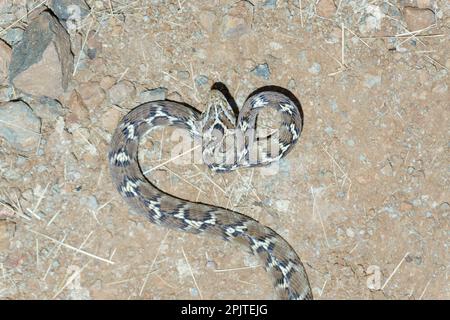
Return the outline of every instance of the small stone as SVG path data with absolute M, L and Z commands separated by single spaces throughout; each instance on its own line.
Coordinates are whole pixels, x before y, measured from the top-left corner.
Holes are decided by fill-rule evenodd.
M 413 209 L 413 205 L 409 202 L 405 201 L 400 204 L 400 211 L 404 212 L 408 212 L 412 210 Z
M 337 9 L 335 4 L 333 0 L 320 0 L 320 1 L 316 6 L 317 11 L 318 15 L 324 17 L 328 18 L 332 17 L 335 13 Z
M 106 96 L 105 91 L 101 88 L 99 83 L 97 82 L 86 82 L 88 83 L 84 83 L 79 86 L 78 91 L 82 99 L 84 104 L 86 105 L 88 109 L 92 109 L 101 105 L 101 104 L 104 100 Z
M 14 101 L 0 104 L 0 119 L 2 120 L 0 123 L 0 137 L 3 137 L 11 146 L 20 151 L 27 152 L 34 150 L 38 144 L 40 136 L 41 120 L 34 114 L 32 109 L 23 101 Z
M 36 115 L 42 119 L 47 119 L 51 121 L 55 121 L 58 116 L 63 116 L 65 112 L 63 106 L 56 100 L 43 96 L 38 99 L 37 103 L 33 103 L 31 104 Z
M 331 136 L 334 132 L 334 129 L 331 127 L 326 127 L 324 130 L 327 134 Z
M 10 28 L 2 38 L 3 40 L 11 46 L 12 46 L 21 41 L 22 40 L 24 31 L 22 29 L 18 28 Z
M 287 212 L 289 208 L 290 204 L 290 201 L 288 200 L 277 200 L 275 203 L 275 205 L 278 211 L 285 212 Z
M 88 120 L 89 118 L 89 112 L 80 94 L 75 90 L 74 90 L 71 95 L 67 103 L 68 106 L 71 111 L 76 118 L 72 119 L 72 117 L 69 122 L 81 122 L 79 121 L 84 122 Z
M 120 111 L 115 108 L 111 108 L 107 110 L 103 116 L 101 121 L 103 128 L 105 128 L 108 132 L 112 133 L 115 129 L 119 121 L 123 116 L 123 115 Z
M 387 163 L 382 167 L 381 172 L 383 175 L 388 176 L 393 176 L 393 170 L 392 166 L 389 162 L 385 162 Z
M 385 15 L 382 11 L 379 6 L 368 4 L 368 5 L 364 7 L 364 12 L 363 19 L 360 21 L 364 22 L 359 25 L 359 29 L 362 34 L 367 34 L 376 30 L 380 30 L 381 28 L 382 21 L 385 16 Z
M 294 90 L 296 87 L 296 83 L 294 79 L 290 79 L 288 83 L 288 89 L 290 90 Z
M 69 36 L 67 32 L 61 25 L 56 18 L 52 16 L 49 12 L 44 11 L 33 20 L 29 24 L 24 33 L 22 41 L 13 46 L 12 58 L 9 70 L 9 78 L 16 88 L 34 96 L 46 96 L 54 98 L 58 98 L 67 88 L 70 79 L 72 75 L 73 65 L 73 56 Z
M 368 88 L 371 88 L 380 84 L 381 82 L 381 76 L 375 75 L 367 74 L 363 77 L 365 78 L 364 82 L 364 86 Z
M 270 76 L 270 71 L 269 67 L 267 63 L 263 63 L 265 64 L 260 64 L 255 67 L 251 72 L 257 76 L 266 79 L 264 80 L 268 80 Z
M 435 23 L 435 16 L 432 10 L 428 9 L 423 9 L 412 7 L 405 7 L 403 10 L 404 17 L 409 31 L 414 31 L 426 28 Z
M 208 77 L 204 75 L 200 75 L 195 78 L 195 82 L 197 86 L 202 86 L 207 84 L 208 82 Z
M 0 40 L 0 84 L 6 84 L 8 77 L 8 72 L 9 66 L 11 59 L 11 53 L 12 51 L 10 47 L 4 42 Z
M 49 7 L 58 18 L 64 25 L 68 29 L 76 29 L 81 25 L 81 20 L 89 14 L 90 9 L 86 2 L 82 0 L 52 0 L 49 5 Z
M 308 70 L 309 73 L 316 75 L 320 73 L 321 69 L 321 65 L 318 63 L 313 63 L 311 67 Z
M 277 2 L 277 0 L 266 0 L 263 5 L 263 7 L 267 8 L 272 9 L 276 8 Z
M 186 80 L 190 78 L 190 73 L 187 71 L 178 71 L 177 73 L 177 77 L 182 80 Z
M 168 91 L 167 88 L 161 87 L 159 88 L 158 88 L 147 90 L 142 91 L 139 95 L 139 99 L 141 103 L 143 103 L 151 101 L 158 101 L 165 100 Z
M 249 32 L 251 27 L 252 14 L 253 10 L 251 5 L 245 1 L 240 1 L 233 7 L 223 19 L 222 28 L 222 32 L 225 37 L 239 37 Z
M 100 87 L 105 90 L 108 90 L 115 84 L 116 80 L 114 77 L 110 76 L 104 76 L 100 81 Z
M 217 269 L 217 263 L 213 260 L 208 259 L 206 265 L 206 267 L 210 269 L 215 270 Z
M 97 197 L 90 195 L 92 196 L 89 196 L 81 198 L 80 202 L 84 205 L 86 205 L 90 210 L 95 211 L 99 207 L 98 202 L 96 198 Z
M 355 235 L 355 233 L 352 228 L 347 228 L 346 231 L 346 235 L 351 238 L 353 238 Z
M 190 292 L 191 296 L 195 297 L 199 296 L 199 294 L 198 289 L 194 288 L 190 288 Z
M 131 82 L 124 80 L 123 80 L 111 87 L 108 92 L 109 98 L 111 102 L 111 103 L 119 105 L 128 99 L 133 99 L 136 93 L 136 91 L 135 87 Z

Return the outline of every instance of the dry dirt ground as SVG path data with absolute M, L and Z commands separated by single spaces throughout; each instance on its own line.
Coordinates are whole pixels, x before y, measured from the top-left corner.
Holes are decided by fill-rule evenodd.
M 289 89 L 301 101 L 305 124 L 298 145 L 280 162 L 277 174 L 267 175 L 259 168 L 215 175 L 202 165 L 165 163 L 148 178 L 163 190 L 179 197 L 230 208 L 253 217 L 271 227 L 288 240 L 304 262 L 315 299 L 449 299 L 449 219 L 450 209 L 449 128 L 450 8 L 447 1 L 319 1 L 142 0 L 136 1 L 87 1 L 91 10 L 71 36 L 76 68 L 62 103 L 63 114 L 41 113 L 41 140 L 33 153 L 21 154 L 2 139 L 0 150 L 0 193 L 3 206 L 0 224 L 0 299 L 272 299 L 275 295 L 268 277 L 257 260 L 238 247 L 218 239 L 181 233 L 150 224 L 144 218 L 131 214 L 111 182 L 106 155 L 111 134 L 122 115 L 143 101 L 160 96 L 189 104 L 203 111 L 211 84 L 224 82 L 240 106 L 251 92 L 262 86 L 275 85 Z M 166 162 L 171 156 L 171 130 L 165 128 L 149 136 L 142 151 L 144 169 Z M 428 13 L 407 7 L 430 6 L 433 20 L 427 25 Z M 26 15 L 17 26 L 27 27 Z M 86 106 L 87 112 L 77 110 L 81 105 Z

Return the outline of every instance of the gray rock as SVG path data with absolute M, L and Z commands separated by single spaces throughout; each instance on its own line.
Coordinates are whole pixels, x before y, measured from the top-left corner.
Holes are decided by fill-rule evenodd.
M 92 196 L 88 196 L 81 198 L 80 202 L 84 205 L 88 205 L 87 206 L 89 209 L 94 211 L 97 210 L 99 206 L 96 197 L 91 195 Z
M 266 0 L 263 5 L 263 7 L 272 9 L 276 7 L 277 3 L 277 0 Z
M 23 91 L 32 95 L 41 96 L 57 97 L 64 92 L 67 87 L 72 74 L 73 66 L 73 55 L 71 51 L 70 39 L 68 34 L 55 17 L 54 18 L 49 12 L 45 11 L 31 21 L 24 33 L 22 41 L 13 46 L 12 57 L 9 69 L 9 80 L 13 83 L 15 87 Z
M 185 70 L 181 71 L 178 71 L 177 74 L 178 78 L 184 80 L 186 80 L 190 78 L 190 73 L 188 71 L 184 71 Z
M 318 63 L 314 62 L 308 70 L 309 73 L 316 75 L 320 73 L 321 69 L 321 65 Z
M 195 78 L 195 82 L 197 86 L 202 86 L 207 84 L 208 82 L 208 77 L 204 75 L 200 75 Z
M 56 100 L 46 97 L 40 97 L 38 101 L 31 104 L 36 115 L 42 119 L 47 119 L 51 121 L 56 121 L 57 117 L 65 115 L 65 111 L 62 105 Z
M 89 14 L 90 10 L 89 6 L 88 6 L 84 0 L 52 0 L 49 5 L 49 7 L 54 13 L 60 21 L 65 21 L 69 20 L 76 21 L 77 19 L 81 19 L 85 17 Z
M 253 14 L 253 5 L 246 1 L 239 1 L 233 6 L 223 18 L 222 25 L 222 32 L 223 36 L 228 37 L 239 37 L 247 33 L 251 30 L 251 26 Z
M 24 31 L 22 29 L 18 28 L 12 28 L 8 30 L 5 35 L 2 36 L 2 39 L 11 46 L 12 46 L 21 41 L 22 40 Z
M 128 99 L 132 99 L 135 97 L 136 91 L 134 84 L 129 81 L 126 80 L 122 80 L 110 88 L 108 92 L 111 103 L 119 105 Z
M 142 91 L 139 95 L 139 99 L 141 103 L 152 101 L 154 101 L 165 100 L 168 91 L 167 88 L 161 87 L 159 88 L 158 88 L 147 90 Z
M 269 67 L 267 63 L 265 63 L 263 64 L 257 65 L 251 72 L 257 76 L 266 79 L 264 80 L 268 80 L 270 76 L 270 71 Z
M 364 86 L 368 88 L 371 88 L 375 86 L 380 84 L 381 82 L 381 76 L 366 74 L 365 77 Z
M 40 137 L 41 120 L 36 116 L 31 108 L 23 101 L 12 101 L 0 105 L 0 137 L 4 138 L 9 144 L 19 151 L 28 152 L 33 150 L 37 147 Z

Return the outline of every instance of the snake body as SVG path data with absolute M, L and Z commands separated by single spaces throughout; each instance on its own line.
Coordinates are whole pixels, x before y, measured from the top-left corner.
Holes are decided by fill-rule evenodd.
M 227 241 L 233 241 L 242 245 L 260 258 L 267 272 L 271 275 L 277 295 L 282 299 L 313 299 L 307 275 L 303 265 L 297 254 L 285 240 L 273 230 L 245 215 L 227 209 L 189 201 L 175 197 L 162 191 L 148 181 L 141 170 L 138 160 L 138 149 L 140 138 L 155 128 L 162 126 L 173 126 L 184 129 L 194 138 L 202 138 L 203 161 L 214 171 L 230 171 L 238 168 L 265 165 L 278 160 L 289 152 L 298 139 L 301 131 L 302 119 L 298 108 L 288 96 L 274 91 L 264 91 L 253 95 L 247 99 L 237 117 L 223 94 L 217 90 L 212 90 L 206 110 L 203 114 L 180 103 L 164 100 L 142 104 L 131 111 L 121 120 L 112 137 L 108 156 L 112 180 L 123 198 L 132 210 L 147 217 L 150 222 L 166 227 L 195 234 L 205 233 L 221 237 Z M 274 108 L 281 117 L 281 123 L 277 134 L 263 139 L 256 137 L 255 132 L 257 115 L 263 108 Z M 235 156 L 232 161 L 225 161 L 224 138 L 237 134 L 243 138 L 240 144 L 234 144 L 227 150 L 232 150 Z M 276 152 L 267 147 L 266 139 L 272 139 L 278 147 Z

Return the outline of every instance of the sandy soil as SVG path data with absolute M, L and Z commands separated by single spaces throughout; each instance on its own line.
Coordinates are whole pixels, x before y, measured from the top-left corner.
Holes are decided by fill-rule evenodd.
M 275 85 L 289 89 L 302 103 L 305 125 L 299 142 L 287 157 L 281 161 L 276 175 L 266 175 L 257 168 L 216 175 L 201 165 L 168 163 L 149 178 L 164 191 L 183 198 L 228 207 L 251 216 L 279 232 L 293 246 L 305 264 L 316 299 L 450 299 L 449 274 L 449 129 L 450 7 L 446 1 L 428 1 L 435 11 L 433 25 L 412 34 L 403 9 L 413 1 L 337 1 L 320 4 L 316 1 L 160 1 L 88 1 L 92 12 L 71 36 L 77 69 L 61 105 L 69 111 L 62 115 L 42 114 L 42 137 L 37 151 L 24 156 L 5 143 L 0 146 L 0 192 L 4 205 L 0 209 L 6 217 L 0 221 L 0 297 L 4 299 L 42 298 L 47 299 L 205 299 L 274 298 L 271 282 L 257 260 L 235 246 L 216 239 L 171 231 L 148 223 L 144 218 L 131 214 L 113 186 L 108 171 L 106 154 L 110 136 L 121 116 L 147 98 L 145 89 L 167 88 L 153 92 L 204 110 L 210 87 L 216 82 L 224 82 L 240 106 L 251 92 L 262 86 Z M 144 169 L 170 159 L 171 129 L 165 129 L 148 136 L 142 161 Z M 82 100 L 88 111 L 84 120 L 79 121 L 71 116 Z

